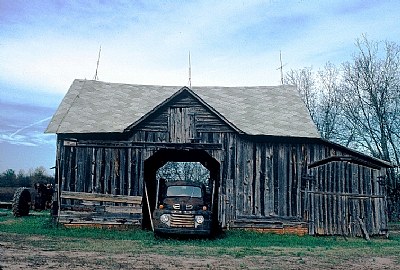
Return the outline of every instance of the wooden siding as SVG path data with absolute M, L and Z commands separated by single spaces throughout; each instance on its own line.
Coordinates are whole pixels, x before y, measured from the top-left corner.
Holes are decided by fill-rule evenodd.
M 308 189 L 305 191 L 306 195 L 306 204 L 309 205 L 309 228 L 312 233 L 323 235 L 350 235 L 363 236 L 365 232 L 363 232 L 362 226 L 366 226 L 368 234 L 377 235 L 385 233 L 387 228 L 386 207 L 386 201 L 385 192 L 379 182 L 380 171 L 378 170 L 344 161 L 336 161 L 311 169 L 310 171 L 312 178 L 309 178 Z
M 385 211 L 386 201 L 382 187 L 378 184 L 379 170 L 347 162 L 332 162 L 308 171 L 307 164 L 327 157 L 332 154 L 339 155 L 344 154 L 323 145 L 302 143 L 251 142 L 234 133 L 200 133 L 199 143 L 205 145 L 210 141 L 222 144 L 222 150 L 204 150 L 221 164 L 219 198 L 219 219 L 225 227 L 240 227 L 236 220 L 277 217 L 284 218 L 292 218 L 309 223 L 309 233 L 326 235 L 337 234 L 356 235 L 362 235 L 358 217 L 365 221 L 369 235 L 384 234 L 387 224 Z M 144 170 L 143 162 L 157 151 L 164 148 L 168 143 L 161 148 L 155 145 L 120 147 L 86 147 L 84 140 L 75 146 L 65 146 L 61 144 L 61 163 L 62 189 L 68 191 L 137 196 L 143 196 Z M 134 136 L 140 142 L 153 141 L 154 136 L 148 131 L 137 131 Z
M 168 126 L 170 142 L 177 143 L 190 143 L 195 141 L 197 136 L 196 131 L 196 127 L 195 114 L 191 108 L 181 107 L 172 107 L 169 109 L 168 120 Z
M 233 188 L 226 190 L 228 197 L 235 197 L 235 216 L 254 216 L 258 217 L 263 216 L 298 217 L 302 217 L 301 186 L 301 175 L 307 173 L 307 153 L 302 151 L 312 145 L 299 144 L 265 143 L 260 143 L 238 140 L 239 144 L 237 148 L 236 159 L 229 161 L 235 163 L 230 166 L 235 167 Z
M 165 142 L 174 142 L 169 137 L 171 124 L 176 123 L 183 123 L 187 129 L 190 125 L 195 125 L 192 129 L 199 133 L 208 132 L 232 132 L 233 130 L 230 126 L 209 110 L 191 95 L 185 92 L 175 98 L 168 106 L 162 108 L 151 114 L 136 127 L 134 131 L 140 130 L 153 132 L 156 131 L 163 133 L 165 137 Z M 178 132 L 172 132 L 172 134 L 178 135 Z M 190 134 L 193 135 L 192 140 L 197 134 Z M 183 115 L 181 114 L 183 109 Z M 172 125 L 176 127 L 178 125 Z

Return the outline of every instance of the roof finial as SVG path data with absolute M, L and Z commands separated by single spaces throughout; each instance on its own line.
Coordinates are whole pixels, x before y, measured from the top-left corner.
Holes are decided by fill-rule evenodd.
M 101 51 L 101 44 L 100 47 L 98 57 L 96 69 L 95 74 L 93 79 L 96 80 L 98 80 L 98 70 L 100 57 Z

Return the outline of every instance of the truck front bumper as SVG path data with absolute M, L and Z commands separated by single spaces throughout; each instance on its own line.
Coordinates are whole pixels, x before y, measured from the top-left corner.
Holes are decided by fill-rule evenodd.
M 155 210 L 153 214 L 153 218 L 154 232 L 159 235 L 165 234 L 176 235 L 210 235 L 212 226 L 211 219 L 211 212 L 199 211 L 183 212 L 181 211 Z M 200 224 L 196 222 L 195 217 L 197 216 L 202 216 L 204 220 Z M 163 215 L 168 215 L 168 222 L 162 222 L 160 218 Z
M 161 234 L 170 235 L 194 235 L 207 236 L 211 234 L 211 233 L 210 229 L 189 228 L 182 228 L 162 227 L 158 227 L 153 231 L 158 235 L 163 235 Z

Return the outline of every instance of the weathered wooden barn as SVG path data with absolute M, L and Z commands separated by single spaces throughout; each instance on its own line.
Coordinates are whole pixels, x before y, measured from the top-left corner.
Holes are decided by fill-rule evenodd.
M 261 87 L 181 87 L 120 84 L 86 80 L 75 80 L 63 100 L 45 132 L 57 134 L 56 173 L 59 191 L 59 220 L 69 225 L 91 223 L 110 225 L 115 224 L 141 224 L 148 227 L 150 209 L 155 208 L 156 171 L 168 161 L 200 161 L 210 172 L 210 185 L 217 187 L 215 196 L 218 202 L 216 210 L 219 222 L 224 229 L 237 228 L 248 228 L 285 233 L 308 233 L 312 235 L 381 235 L 387 233 L 387 220 L 385 191 L 381 183 L 390 164 L 325 140 L 321 138 L 295 88 L 291 86 Z

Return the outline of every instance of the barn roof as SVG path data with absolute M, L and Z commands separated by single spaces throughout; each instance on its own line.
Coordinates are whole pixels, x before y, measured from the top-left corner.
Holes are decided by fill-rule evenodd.
M 89 80 L 77 80 L 72 84 L 49 124 L 46 133 L 103 133 L 124 132 L 128 127 L 132 128 L 132 124 L 140 122 L 151 112 L 164 104 L 180 91 L 184 87 L 174 86 L 141 85 L 112 83 Z M 250 87 L 200 87 L 184 88 L 227 123 L 241 133 L 252 135 L 266 135 L 317 138 L 320 136 L 310 116 L 295 87 L 286 85 L 269 87 L 264 86 Z

